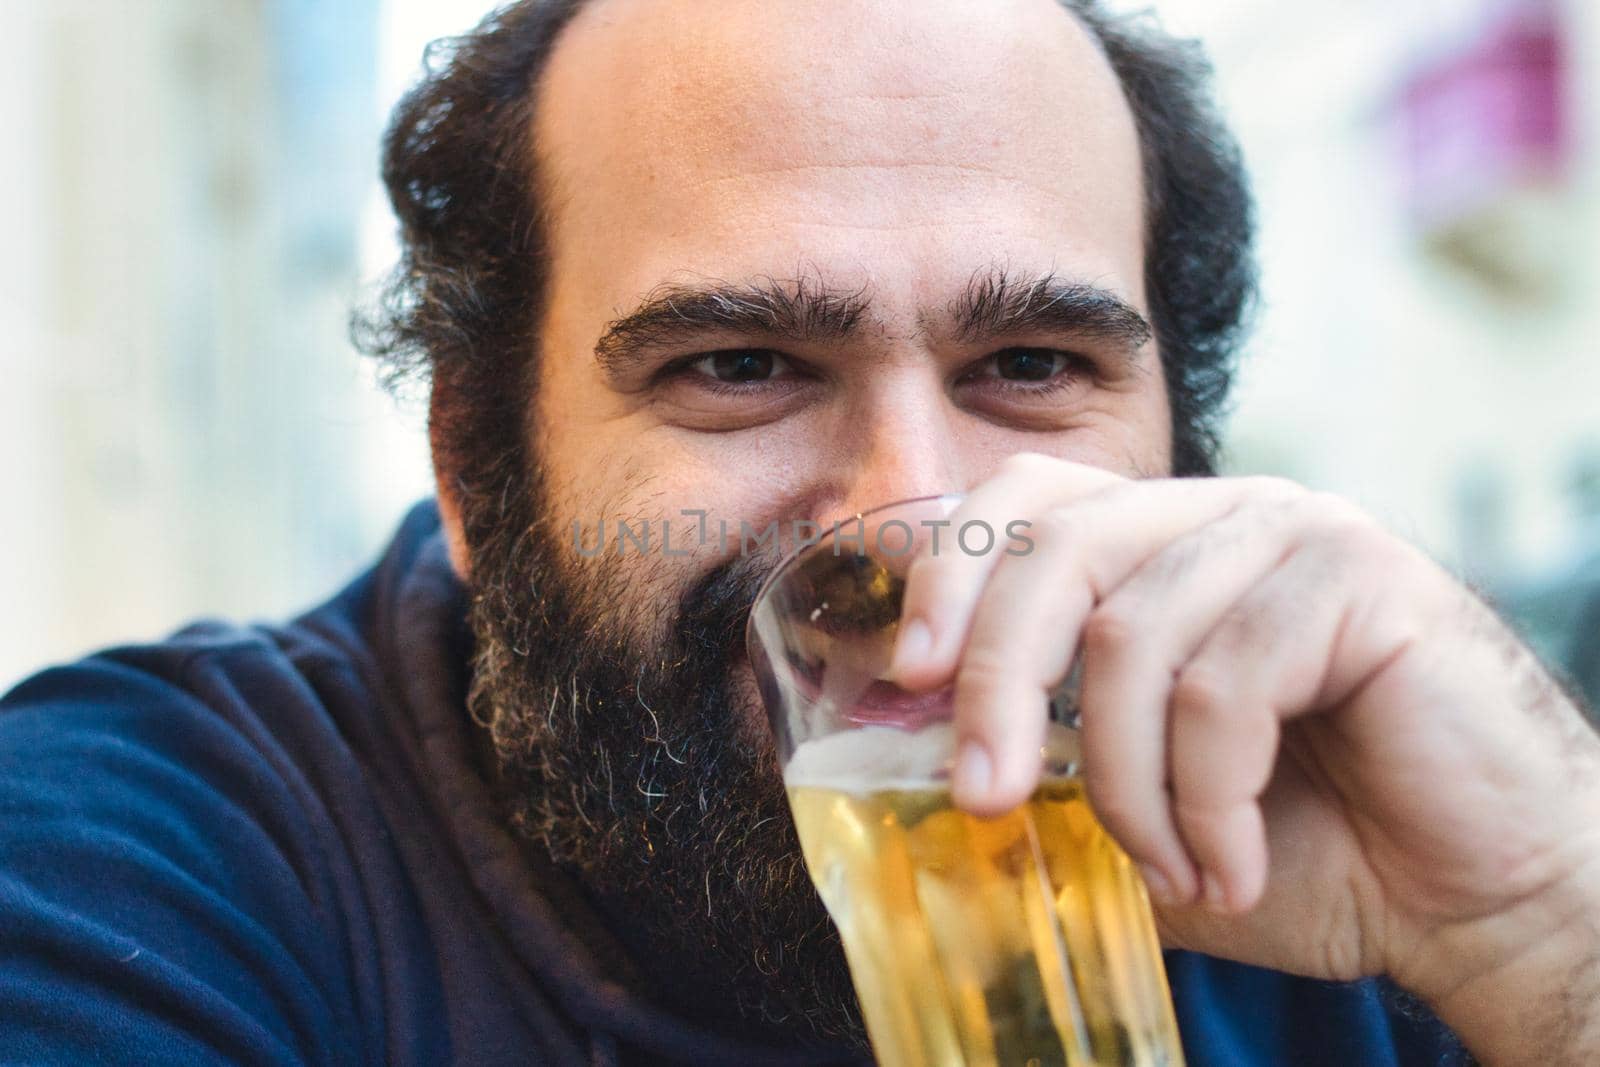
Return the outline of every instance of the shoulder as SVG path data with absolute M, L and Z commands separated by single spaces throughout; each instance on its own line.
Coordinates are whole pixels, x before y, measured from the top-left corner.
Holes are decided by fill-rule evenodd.
M 350 672 L 337 657 L 254 628 L 206 623 L 160 644 L 117 649 L 38 673 L 0 699 L 0 1021 L 6 1047 L 29 1050 L 38 1061 L 65 1062 L 113 1047 L 183 1061 L 296 1062 L 352 1027 L 338 992 L 349 980 L 334 934 L 341 917 L 315 786 L 292 747 L 342 748 L 315 676 Z
M 306 800 L 306 753 L 316 752 L 322 760 L 350 759 L 339 720 L 372 700 L 359 668 L 348 658 L 298 632 L 211 622 L 194 625 L 162 643 L 113 649 L 32 675 L 0 699 L 0 791 L 17 803 L 73 800 L 70 812 L 79 818 L 92 814 L 95 799 L 114 804 L 171 807 L 193 823 L 225 823 L 231 814 L 247 811 L 269 820 L 278 806 Z

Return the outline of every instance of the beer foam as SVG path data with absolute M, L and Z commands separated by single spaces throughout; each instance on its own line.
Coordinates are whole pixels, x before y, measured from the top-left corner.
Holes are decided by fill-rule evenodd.
M 914 732 L 885 726 L 864 726 L 807 741 L 797 748 L 785 771 L 786 787 L 809 786 L 859 793 L 902 787 L 924 787 L 947 778 L 955 742 L 954 725 L 948 721 L 932 724 Z
M 956 740 L 954 724 L 946 720 L 912 731 L 886 726 L 864 726 L 804 742 L 794 751 L 783 776 L 787 788 L 810 787 L 860 794 L 890 790 L 924 789 L 948 783 Z M 1051 722 L 1041 754 L 1050 768 L 1074 768 L 1078 761 L 1079 743 L 1075 732 L 1060 724 Z

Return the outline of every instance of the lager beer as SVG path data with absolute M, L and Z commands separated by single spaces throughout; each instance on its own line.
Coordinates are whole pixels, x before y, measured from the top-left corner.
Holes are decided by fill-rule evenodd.
M 948 723 L 913 733 L 873 726 L 801 744 L 786 769 L 786 785 L 809 870 L 842 938 L 875 1053 L 883 1067 L 1176 1067 L 1183 1062 L 1157 940 L 1143 886 L 1129 860 L 1094 818 L 1078 777 L 1048 777 L 1024 806 L 996 819 L 978 819 L 955 808 L 939 769 L 953 741 Z M 1069 742 L 1064 727 L 1051 725 L 1051 747 Z
M 766 707 L 808 870 L 840 933 L 873 1047 L 883 1067 L 1182 1067 L 1182 1054 L 1149 903 L 1137 871 L 1090 811 L 1080 779 L 1074 672 L 1041 698 L 1036 714 L 1048 724 L 1040 761 L 1043 782 L 1025 805 L 997 819 L 977 819 L 953 807 L 948 768 L 955 751 L 954 687 L 915 692 L 899 687 L 889 668 L 913 561 L 938 555 L 938 531 L 949 526 L 960 498 L 947 496 L 898 503 L 864 513 L 780 564 L 756 597 L 746 631 L 751 666 Z

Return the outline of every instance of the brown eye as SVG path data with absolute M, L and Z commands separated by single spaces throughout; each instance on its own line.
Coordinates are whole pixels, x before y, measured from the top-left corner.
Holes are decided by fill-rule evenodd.
M 1067 354 L 1047 349 L 1031 348 L 1010 348 L 994 356 L 996 376 L 1002 379 L 1018 381 L 1046 381 L 1065 370 L 1069 362 Z
M 699 373 L 727 384 L 748 384 L 768 381 L 787 365 L 782 357 L 772 351 L 759 349 L 739 349 L 713 353 L 697 360 L 690 366 Z

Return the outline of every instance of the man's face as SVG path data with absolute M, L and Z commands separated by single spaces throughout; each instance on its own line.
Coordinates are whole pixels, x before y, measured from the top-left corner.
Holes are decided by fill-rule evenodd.
M 1125 336 L 1074 330 L 1048 313 L 1003 335 L 959 321 L 970 285 L 1004 271 L 1014 294 L 1043 279 L 1094 287 L 1147 317 L 1143 279 L 1143 191 L 1136 127 L 1111 70 L 1085 31 L 1052 0 L 847 0 L 776 5 L 757 0 L 601 0 L 570 25 L 547 73 L 536 134 L 553 193 L 553 261 L 535 420 L 537 448 L 562 512 L 592 529 L 601 518 L 678 520 L 680 509 L 704 509 L 713 525 L 834 518 L 897 499 L 972 487 L 1015 451 L 1041 451 L 1135 475 L 1168 470 L 1171 432 L 1164 383 L 1153 342 L 1130 349 Z M 608 327 L 665 290 L 724 287 L 836 297 L 818 316 L 825 322 L 860 315 L 843 337 L 819 323 L 806 338 L 748 327 L 651 330 L 621 338 L 602 359 L 595 352 Z M 680 590 L 712 561 L 703 555 L 638 567 L 640 598 Z
M 475 712 L 494 725 L 515 820 L 629 921 L 637 943 L 671 953 L 683 973 L 718 970 L 735 989 L 762 986 L 743 1010 L 771 1022 L 810 1013 L 815 1031 L 847 1033 L 849 1009 L 807 1004 L 839 993 L 843 964 L 800 869 L 761 715 L 740 656 L 738 623 L 770 559 L 738 560 L 738 530 L 804 518 L 822 524 L 887 501 L 973 487 L 1013 452 L 1039 451 L 1138 476 L 1170 469 L 1170 417 L 1158 355 L 1144 328 L 1142 165 L 1133 121 L 1110 69 L 1083 29 L 1051 0 L 597 0 L 567 28 L 547 71 L 534 133 L 550 203 L 553 256 L 530 445 L 537 466 L 524 487 L 538 532 L 469 548 L 478 601 Z M 616 550 L 616 521 L 670 530 L 684 556 Z M 591 550 L 602 520 L 609 546 L 587 559 L 573 549 L 574 522 Z M 713 538 L 701 546 L 684 511 L 704 512 Z M 723 521 L 735 535 L 724 548 L 714 534 Z

